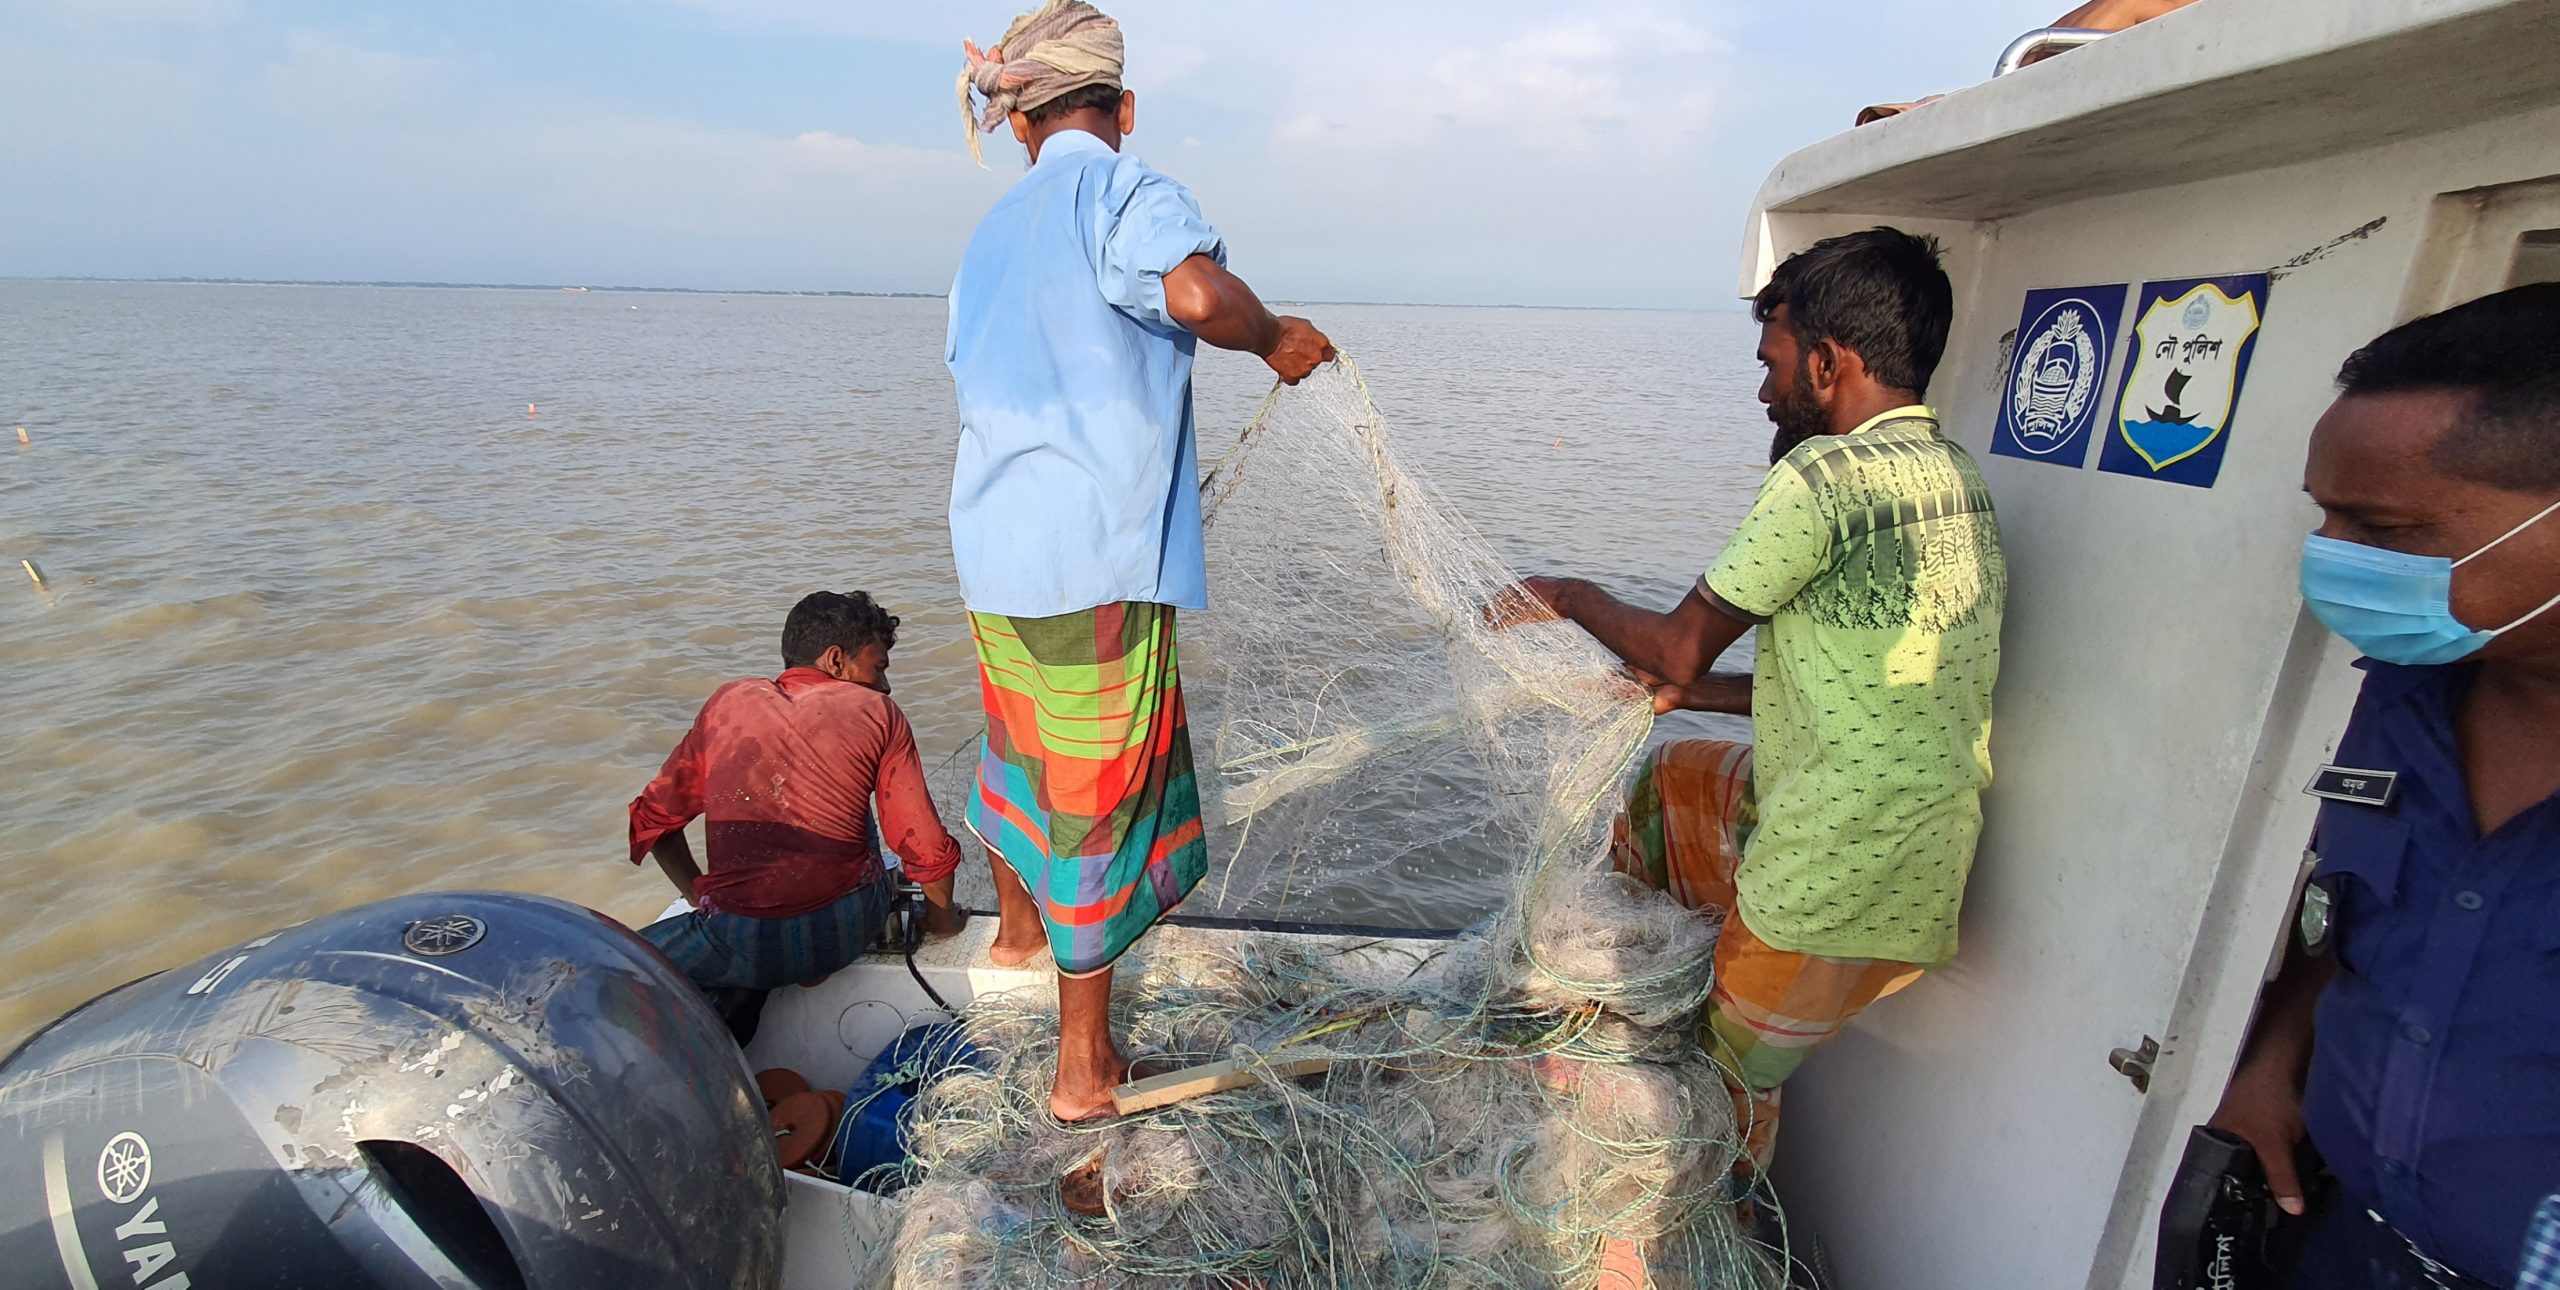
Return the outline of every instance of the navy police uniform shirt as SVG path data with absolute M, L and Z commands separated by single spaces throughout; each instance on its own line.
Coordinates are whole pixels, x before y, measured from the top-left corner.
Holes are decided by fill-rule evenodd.
M 2303 1111 L 2307 1131 L 2350 1202 L 2376 1212 L 2433 1258 L 2480 1279 L 2504 1285 L 2516 1266 L 2528 1218 L 2540 1199 L 2560 1189 L 2560 795 L 2539 802 L 2484 839 L 2476 828 L 2456 739 L 2455 714 L 2476 670 L 2472 665 L 2413 667 L 2366 661 L 2366 682 L 2334 760 L 2338 767 L 2397 773 L 2388 805 L 2330 800 L 2320 810 L 2314 883 L 2329 897 L 2325 929 L 2312 900 L 2300 934 L 2337 959 L 2337 972 L 2319 1000 Z

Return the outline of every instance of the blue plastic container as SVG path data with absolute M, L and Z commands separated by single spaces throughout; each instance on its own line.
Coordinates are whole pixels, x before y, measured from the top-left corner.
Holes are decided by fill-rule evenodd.
M 831 1150 L 835 1176 L 849 1185 L 863 1183 L 866 1172 L 905 1159 L 898 1132 L 901 1116 L 928 1078 L 955 1065 L 977 1064 L 976 1049 L 961 1038 L 957 1022 L 946 1020 L 912 1026 L 878 1056 L 846 1092 L 847 1107 Z M 891 1175 L 868 1180 L 872 1190 L 894 1191 L 903 1181 Z

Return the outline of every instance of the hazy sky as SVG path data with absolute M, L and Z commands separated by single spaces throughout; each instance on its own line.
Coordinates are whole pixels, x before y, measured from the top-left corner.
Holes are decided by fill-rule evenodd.
M 1015 4 L 868 0 L 445 0 L 402 4 L 289 0 L 0 0 L 0 276 L 214 276 L 941 291 L 972 223 L 1022 166 L 1009 135 L 988 142 L 989 173 L 968 163 L 953 87 L 962 36 L 993 42 Z M 1692 3 L 1121 0 L 1140 124 L 1128 147 L 1195 189 L 1246 277 L 1272 297 L 1483 303 L 1728 305 L 1743 215 L 1767 168 L 1788 152 L 1847 125 L 1858 106 L 1976 83 L 2007 39 L 2070 6 L 2065 0 L 1808 0 Z

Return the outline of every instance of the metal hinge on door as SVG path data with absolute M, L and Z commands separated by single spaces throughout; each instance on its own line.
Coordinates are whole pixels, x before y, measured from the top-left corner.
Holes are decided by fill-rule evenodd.
M 2108 1058 L 2109 1065 L 2129 1080 L 2138 1092 L 2147 1093 L 2154 1067 L 2160 1051 L 2156 1039 L 2146 1034 L 2142 1039 L 2139 1049 L 2117 1048 L 2112 1050 Z

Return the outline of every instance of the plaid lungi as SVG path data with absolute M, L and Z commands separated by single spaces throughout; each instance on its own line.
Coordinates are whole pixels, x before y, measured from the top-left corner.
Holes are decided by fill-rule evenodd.
M 1205 877 L 1206 853 L 1177 663 L 1174 608 L 1142 602 L 1120 602 L 1046 619 L 970 614 L 979 655 L 987 730 L 967 820 L 974 832 L 1016 872 L 1041 910 L 1058 971 L 1074 977 L 1103 972 Z
M 803 983 L 841 969 L 878 942 L 893 894 L 885 875 L 816 910 L 784 918 L 764 918 L 714 910 L 692 910 L 654 922 L 638 931 L 699 987 L 708 990 L 728 988 L 762 990 Z
M 1921 966 L 1891 960 L 1821 956 L 1783 950 L 1761 941 L 1744 922 L 1736 897 L 1735 876 L 1757 819 L 1749 744 L 1692 739 L 1663 745 L 1648 755 L 1630 789 L 1627 808 L 1615 826 L 1611 858 L 1615 868 L 1674 896 L 1689 908 L 1714 911 L 1721 921 L 1712 991 L 1700 1025 L 1700 1042 L 1723 1068 L 1753 1160 L 1765 1170 L 1774 1147 L 1781 1086 L 1811 1049 L 1872 1003 L 1920 977 Z

